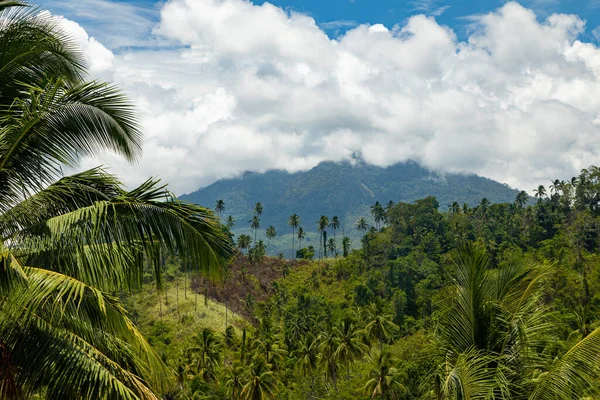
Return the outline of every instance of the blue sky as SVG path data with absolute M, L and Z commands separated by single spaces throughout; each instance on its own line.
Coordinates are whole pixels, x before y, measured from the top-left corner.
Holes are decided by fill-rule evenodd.
M 300 12 L 311 16 L 330 37 L 335 38 L 350 28 L 362 23 L 375 24 L 380 23 L 390 28 L 397 24 L 402 24 L 410 17 L 416 14 L 423 14 L 435 17 L 438 22 L 453 29 L 459 40 L 467 40 L 472 17 L 493 11 L 507 2 L 502 0 L 307 0 L 271 0 L 270 3 L 280 7 L 289 12 Z M 100 40 L 117 32 L 121 35 L 141 37 L 150 36 L 153 24 L 159 21 L 159 11 L 165 2 L 148 0 L 121 1 L 101 0 L 44 0 L 38 3 L 43 7 L 77 21 L 92 35 Z M 574 14 L 586 21 L 586 31 L 580 38 L 598 43 L 600 39 L 592 34 L 593 29 L 600 26 L 600 0 L 520 0 L 520 4 L 533 10 L 541 20 L 554 13 Z M 136 20 L 128 24 L 126 17 L 136 14 Z M 106 41 L 117 51 L 119 46 L 113 46 L 110 39 Z M 261 4 L 265 1 L 257 0 L 254 4 Z

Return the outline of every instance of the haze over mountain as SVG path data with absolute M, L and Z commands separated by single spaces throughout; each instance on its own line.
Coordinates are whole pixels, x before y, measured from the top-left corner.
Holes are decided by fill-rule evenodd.
M 439 174 L 422 167 L 415 162 L 401 163 L 385 168 L 358 162 L 353 165 L 348 162 L 339 163 L 325 162 L 305 172 L 290 173 L 277 170 L 264 173 L 247 172 L 238 178 L 221 180 L 189 194 L 183 195 L 180 199 L 213 208 L 218 199 L 224 200 L 226 208 L 222 218 L 232 215 L 236 219 L 235 233 L 252 234 L 249 225 L 255 203 L 261 202 L 265 213 L 260 217 L 261 225 L 258 237 L 264 240 L 264 230 L 271 224 L 277 229 L 278 237 L 268 250 L 272 254 L 282 251 L 287 256 L 291 255 L 291 229 L 287 224 L 289 216 L 294 213 L 300 216 L 303 230 L 314 233 L 308 235 L 305 243 L 317 247 L 316 224 L 321 214 L 330 217 L 336 215 L 340 218 L 345 233 L 352 238 L 355 245 L 359 243 L 359 236 L 354 227 L 355 221 L 361 216 L 370 218 L 369 207 L 377 201 L 385 205 L 391 200 L 395 202 L 410 202 L 430 196 L 435 196 L 444 212 L 453 201 L 475 205 L 485 196 L 492 202 L 513 202 L 518 190 L 496 181 L 475 175 L 451 174 Z

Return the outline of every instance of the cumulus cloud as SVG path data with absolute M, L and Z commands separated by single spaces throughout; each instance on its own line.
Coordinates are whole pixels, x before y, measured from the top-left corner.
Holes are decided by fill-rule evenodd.
M 357 26 L 333 40 L 307 15 L 282 10 L 268 3 L 257 5 L 245 0 L 170 0 L 160 9 L 160 21 L 153 30 L 157 40 L 180 44 L 178 48 L 135 50 L 113 54 L 87 35 L 77 34 L 97 66 L 96 73 L 111 77 L 137 104 L 146 135 L 144 160 L 132 167 L 110 154 L 84 163 L 86 167 L 104 160 L 131 185 L 156 174 L 170 182 L 177 193 L 188 192 L 222 177 L 234 176 L 245 170 L 264 171 L 270 169 L 305 170 L 324 160 L 342 161 L 360 153 L 367 162 L 382 166 L 411 159 L 437 171 L 478 173 L 526 190 L 555 178 L 568 178 L 591 163 L 600 163 L 600 48 L 577 39 L 585 32 L 585 22 L 577 16 L 556 14 L 539 21 L 534 12 L 512 2 L 474 19 L 468 40 L 459 42 L 453 31 L 429 16 L 415 15 L 403 24 L 389 27 L 377 24 Z M 79 33 L 80 27 L 73 22 L 68 29 Z

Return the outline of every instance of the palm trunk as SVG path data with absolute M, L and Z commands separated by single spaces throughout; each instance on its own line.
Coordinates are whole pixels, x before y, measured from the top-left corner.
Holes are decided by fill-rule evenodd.
M 293 240 L 292 247 L 292 258 L 294 259 L 296 258 L 295 255 L 294 251 L 295 247 L 295 229 L 293 226 L 293 233 L 292 242 Z

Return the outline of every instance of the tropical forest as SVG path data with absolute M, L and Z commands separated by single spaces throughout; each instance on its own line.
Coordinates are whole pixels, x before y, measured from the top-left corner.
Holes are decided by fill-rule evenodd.
M 135 101 L 115 84 L 92 78 L 84 52 L 51 14 L 29 4 L 0 0 L 0 399 L 213 400 L 315 400 L 319 399 L 444 400 L 551 400 L 600 399 L 600 167 L 588 165 L 572 177 L 549 178 L 527 192 L 475 175 L 432 173 L 412 162 L 385 169 L 356 162 L 322 164 L 311 171 L 287 175 L 282 171 L 246 174 L 250 181 L 223 180 L 200 193 L 178 196 L 165 181 L 147 175 L 136 187 L 104 165 L 86 168 L 93 157 L 107 152 L 133 165 L 141 159 L 145 134 Z

